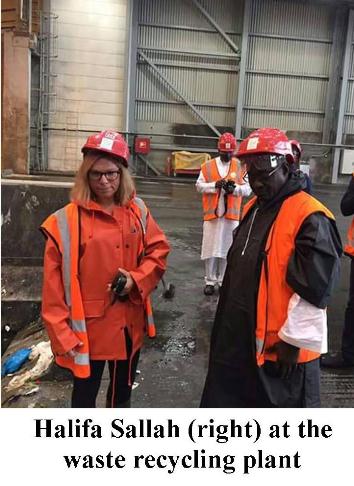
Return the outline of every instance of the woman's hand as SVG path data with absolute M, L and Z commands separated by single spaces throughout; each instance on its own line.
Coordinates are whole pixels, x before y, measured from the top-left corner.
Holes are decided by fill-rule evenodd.
M 123 290 L 120 294 L 121 295 L 127 295 L 132 289 L 135 283 L 131 276 L 129 272 L 124 269 L 120 268 L 117 270 L 126 276 L 127 280 L 126 284 Z

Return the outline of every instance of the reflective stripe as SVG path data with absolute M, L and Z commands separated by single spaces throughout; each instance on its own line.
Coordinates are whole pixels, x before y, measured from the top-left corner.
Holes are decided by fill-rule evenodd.
M 227 212 L 229 215 L 229 213 L 233 214 L 237 216 L 239 215 L 239 210 L 234 208 L 228 208 Z
M 142 228 L 145 236 L 146 232 L 146 228 L 147 214 L 147 210 L 143 201 L 143 200 L 137 197 L 136 196 L 133 200 L 139 208 L 140 209 L 141 217 L 139 218 L 142 224 Z
M 140 216 L 133 210 L 134 214 L 139 220 L 144 237 L 146 233 L 147 217 L 147 209 L 142 199 L 137 197 L 132 200 L 138 207 L 140 211 Z M 155 337 L 156 333 L 154 324 L 153 315 L 150 299 L 148 298 L 144 302 L 147 322 L 149 329 L 148 333 L 150 337 Z M 144 246 L 138 260 L 144 257 L 145 251 L 145 242 Z M 152 331 L 150 330 L 151 326 L 153 329 Z
M 215 211 L 217 206 L 218 198 L 218 193 L 203 193 L 203 216 L 204 220 L 213 219 L 217 218 Z M 218 180 L 217 173 L 217 168 L 216 163 L 214 159 L 206 162 L 202 165 L 202 171 L 205 181 L 208 183 Z M 213 171 L 216 174 L 213 177 Z
M 62 254 L 62 262 L 61 269 L 65 298 L 65 302 L 69 309 L 69 314 L 68 325 L 77 336 L 83 344 L 84 353 L 76 353 L 72 358 L 61 356 L 56 356 L 56 361 L 59 365 L 70 369 L 76 377 L 83 378 L 88 378 L 90 374 L 89 346 L 80 286 L 77 278 L 78 256 L 78 242 L 80 229 L 79 224 L 78 207 L 74 204 L 70 204 L 57 211 L 43 223 L 43 228 L 54 237 Z
M 75 364 L 80 365 L 89 365 L 89 354 L 87 353 L 76 353 L 74 359 Z
M 204 207 L 204 214 L 214 214 L 215 212 L 214 205 L 214 201 L 215 197 L 218 197 L 214 194 L 205 194 L 205 201 L 206 203 Z
M 210 161 L 205 163 L 206 177 L 206 182 L 211 182 L 212 180 L 212 170 Z
M 354 256 L 354 218 L 353 218 L 350 226 L 349 227 L 347 234 L 347 243 L 344 248 L 345 253 L 350 254 L 348 255 Z
M 71 308 L 71 265 L 70 242 L 70 235 L 68 223 L 65 208 L 63 208 L 55 212 L 58 223 L 59 230 L 62 243 L 63 251 L 63 279 L 65 294 L 66 304 Z
M 71 237 L 67 215 L 64 207 L 55 213 L 57 218 L 60 235 L 62 243 L 63 253 L 63 277 L 66 302 L 69 307 L 72 307 L 71 290 Z M 86 333 L 86 324 L 84 319 L 70 319 L 71 327 L 74 332 Z M 78 354 L 75 355 L 75 364 L 81 365 L 82 364 L 86 365 L 89 364 L 89 354 Z
M 264 344 L 264 340 L 262 340 L 256 337 L 256 349 L 257 353 L 261 353 L 263 349 Z
M 85 320 L 71 320 L 72 324 L 72 327 L 73 331 L 82 332 L 86 332 L 86 327 Z

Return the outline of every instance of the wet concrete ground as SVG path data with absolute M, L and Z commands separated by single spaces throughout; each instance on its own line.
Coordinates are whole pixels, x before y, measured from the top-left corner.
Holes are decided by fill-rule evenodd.
M 143 179 L 138 181 L 138 193 L 145 201 L 155 218 L 166 233 L 172 247 L 168 268 L 165 278 L 176 286 L 176 293 L 173 300 L 167 300 L 162 297 L 163 289 L 161 283 L 153 295 L 155 320 L 158 336 L 152 340 L 147 339 L 146 344 L 142 351 L 138 368 L 140 372 L 137 376 L 132 398 L 132 407 L 198 407 L 207 369 L 210 334 L 217 302 L 217 295 L 206 297 L 203 293 L 203 265 L 200 259 L 200 249 L 202 234 L 201 199 L 191 181 L 174 183 Z M 345 371 L 322 371 L 322 407 L 354 407 L 354 369 Z M 70 402 L 70 384 L 64 374 L 58 382 L 57 377 L 40 381 L 39 391 L 34 395 L 23 397 L 5 406 L 20 407 L 68 407 Z M 330 352 L 339 349 L 349 281 L 349 262 L 343 257 L 341 282 L 333 297 L 329 310 L 329 344 Z M 331 209 L 336 215 L 340 232 L 343 238 L 350 220 L 339 215 L 339 202 L 345 187 L 328 187 L 317 188 L 315 195 Z M 105 401 L 105 390 L 107 386 L 106 374 L 100 391 L 97 405 L 103 408 Z

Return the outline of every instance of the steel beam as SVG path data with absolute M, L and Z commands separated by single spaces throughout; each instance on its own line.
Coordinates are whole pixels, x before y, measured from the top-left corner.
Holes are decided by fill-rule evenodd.
M 216 34 L 218 33 L 213 29 L 202 27 L 189 26 L 181 25 L 156 23 L 152 22 L 142 22 L 138 25 L 145 27 L 163 28 L 168 29 L 175 30 L 179 30 L 191 32 L 200 32 Z M 236 35 L 241 36 L 242 34 L 241 32 L 231 31 L 225 31 L 226 34 L 231 35 Z
M 304 74 L 285 72 L 275 71 L 271 71 L 252 69 L 247 69 L 246 72 L 248 74 L 259 74 L 269 76 L 290 77 L 296 77 L 308 79 L 313 79 L 328 80 L 329 76 L 327 75 L 315 74 Z
M 152 143 L 151 145 L 151 149 L 158 150 L 162 150 L 183 151 L 197 152 L 208 153 L 216 153 L 218 152 L 217 148 L 203 147 L 197 146 L 199 147 L 193 146 L 188 146 L 172 144 L 164 144 Z M 216 143 L 215 146 L 216 147 Z
M 245 0 L 244 3 L 243 30 L 242 34 L 241 57 L 240 67 L 239 74 L 239 78 L 238 91 L 236 103 L 236 114 L 235 131 L 235 135 L 236 139 L 241 139 L 241 133 L 243 117 L 243 111 L 244 93 L 246 73 L 246 67 L 248 52 L 248 44 L 250 23 L 251 11 L 251 0 Z
M 156 66 L 166 66 L 175 68 L 180 69 L 180 68 L 197 70 L 217 72 L 222 72 L 237 73 L 238 71 L 238 67 L 236 66 L 233 68 L 228 68 L 216 66 L 209 65 L 186 64 L 188 63 L 179 64 L 167 61 L 163 61 L 159 60 L 159 62 L 155 61 Z M 140 60 L 139 59 L 138 63 L 144 63 L 144 61 Z
M 272 108 L 274 107 L 251 106 L 245 105 L 243 110 L 256 111 L 278 112 L 284 112 L 306 114 L 321 115 L 325 115 L 325 112 L 320 110 L 308 110 L 302 109 L 284 108 L 280 107 Z
M 325 115 L 323 125 L 322 142 L 327 143 L 331 141 L 331 135 L 335 128 L 337 108 L 338 108 L 337 103 L 339 99 L 340 81 L 340 75 L 342 68 L 343 59 L 342 54 L 344 46 L 344 37 L 343 32 L 345 32 L 346 22 L 348 13 L 346 8 L 338 8 L 335 13 L 333 33 L 333 42 L 331 52 L 327 90 L 326 96 Z
M 199 10 L 202 14 L 212 26 L 216 29 L 226 42 L 236 54 L 239 60 L 240 56 L 240 51 L 238 47 L 233 41 L 219 25 L 214 19 L 207 11 L 199 2 L 198 0 L 192 0 L 192 2 Z
M 156 99 L 150 98 L 151 99 L 145 98 L 136 98 L 136 101 L 140 102 L 151 103 L 166 104 L 170 104 L 183 105 L 184 103 L 183 101 L 169 100 Z M 200 106 L 210 108 L 232 109 L 234 109 L 234 105 L 222 104 L 214 104 L 203 102 L 191 101 L 191 103 L 195 106 Z
M 138 0 L 131 0 L 129 3 L 128 26 L 129 37 L 128 42 L 128 51 L 126 71 L 125 82 L 125 90 L 126 94 L 125 107 L 125 132 L 135 132 L 135 118 L 134 114 L 135 110 L 136 82 L 136 76 L 137 66 L 136 68 L 137 50 L 138 24 Z
M 188 51 L 179 49 L 167 48 L 157 47 L 151 46 L 139 45 L 138 48 L 140 50 L 142 49 L 146 51 L 151 51 L 176 54 L 188 56 L 194 56 L 199 58 L 204 57 L 216 58 L 225 59 L 235 60 L 235 56 L 231 54 L 217 53 L 211 53 L 200 51 Z
M 139 48 L 138 53 L 150 66 L 154 70 L 156 74 L 162 78 L 165 83 L 169 86 L 172 91 L 186 103 L 197 116 L 201 120 L 217 135 L 220 136 L 220 133 L 214 125 L 206 119 L 200 111 L 181 93 L 179 89 L 175 87 L 172 83 L 161 71 Z
M 253 37 L 268 38 L 272 39 L 287 40 L 304 42 L 313 43 L 332 44 L 332 39 L 318 38 L 300 37 L 283 35 L 273 34 L 264 33 L 250 32 L 248 36 Z
M 337 129 L 336 132 L 336 139 L 335 144 L 338 145 L 342 143 L 343 131 L 346 106 L 347 91 L 348 83 L 350 59 L 352 48 L 352 42 L 354 26 L 354 10 L 350 10 L 348 21 L 347 33 L 346 40 L 344 58 L 341 90 L 339 108 Z M 338 175 L 340 155 L 340 149 L 335 149 L 332 169 L 331 182 L 336 183 L 338 179 Z

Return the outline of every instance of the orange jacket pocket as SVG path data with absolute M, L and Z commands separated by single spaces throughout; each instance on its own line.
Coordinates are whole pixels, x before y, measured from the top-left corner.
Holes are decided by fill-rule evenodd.
M 92 300 L 88 301 L 83 301 L 84 312 L 86 318 L 93 318 L 102 317 L 104 313 L 104 300 Z

